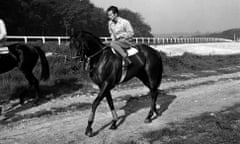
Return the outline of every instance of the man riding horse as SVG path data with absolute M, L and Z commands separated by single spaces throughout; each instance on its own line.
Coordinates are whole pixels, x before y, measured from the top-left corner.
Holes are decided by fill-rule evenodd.
M 126 67 L 133 62 L 129 59 L 125 49 L 131 47 L 131 43 L 128 41 L 133 37 L 134 33 L 133 29 L 129 21 L 119 16 L 119 12 L 117 7 L 113 6 L 110 6 L 107 10 L 107 14 L 109 19 L 108 26 L 109 32 L 111 36 L 112 42 L 111 40 L 110 46 L 115 50 L 122 56 L 125 61 L 125 65 L 124 66 Z

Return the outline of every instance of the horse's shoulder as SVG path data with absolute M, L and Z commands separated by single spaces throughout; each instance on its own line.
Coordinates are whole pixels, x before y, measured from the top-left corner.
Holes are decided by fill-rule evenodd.
M 18 43 L 11 43 L 13 44 L 8 44 L 9 49 L 15 49 L 21 46 L 22 45 L 24 44 Z
M 143 47 L 147 47 L 147 45 L 143 43 L 139 43 L 141 44 L 135 44 L 134 47 L 138 49 L 142 48 Z
M 103 55 L 110 56 L 115 54 L 113 53 L 110 46 L 107 46 L 104 48 Z
M 27 45 L 23 43 L 12 43 L 14 44 L 9 44 L 8 47 L 9 51 L 13 53 L 17 53 L 25 51 L 29 51 L 30 48 L 31 50 L 31 46 Z
M 106 47 L 103 52 L 102 57 L 104 59 L 108 61 L 108 60 L 113 61 L 119 60 L 120 58 L 118 55 L 114 54 L 110 46 L 108 47 Z

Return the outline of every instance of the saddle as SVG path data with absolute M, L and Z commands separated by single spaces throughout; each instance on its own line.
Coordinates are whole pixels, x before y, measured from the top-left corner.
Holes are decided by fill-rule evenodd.
M 125 49 L 129 57 L 130 56 L 135 55 L 135 54 L 139 52 L 138 51 L 135 47 L 131 47 L 126 49 Z M 111 47 L 112 52 L 117 55 L 119 54 L 112 48 Z
M 0 55 L 3 54 L 8 54 L 9 52 L 8 47 L 0 47 Z

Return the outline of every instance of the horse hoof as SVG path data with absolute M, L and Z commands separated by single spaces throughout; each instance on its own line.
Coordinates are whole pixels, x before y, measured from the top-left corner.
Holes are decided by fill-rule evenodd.
M 40 105 L 43 101 L 43 99 L 39 98 L 38 98 L 33 101 L 33 102 L 35 106 L 36 106 Z
M 152 121 L 152 120 L 148 118 L 144 120 L 144 123 L 151 123 Z
M 25 101 L 21 99 L 20 100 L 19 104 L 21 105 L 25 105 L 24 104 Z
M 89 129 L 87 129 L 85 133 L 86 136 L 91 137 L 93 136 L 93 133 L 91 128 Z
M 112 130 L 118 129 L 117 128 L 116 124 L 112 124 L 110 128 Z
M 41 105 L 40 104 L 40 102 L 38 101 L 36 101 L 32 104 L 35 106 Z
M 3 112 L 3 108 L 1 106 L 0 108 L 0 116 L 1 116 Z

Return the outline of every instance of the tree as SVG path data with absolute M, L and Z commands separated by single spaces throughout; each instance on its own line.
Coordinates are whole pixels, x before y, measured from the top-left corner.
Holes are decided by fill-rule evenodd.
M 2 0 L 0 3 L 0 17 L 3 18 L 6 23 L 9 35 L 69 35 L 70 29 L 73 28 L 77 30 L 83 30 L 88 31 L 98 36 L 109 36 L 107 25 L 107 17 L 105 11 L 101 8 L 96 7 L 88 0 L 25 0 Z M 143 19 L 140 14 L 132 12 L 130 10 L 124 9 L 119 11 L 123 18 L 124 17 L 130 20 L 134 28 L 135 32 L 135 36 L 152 36 L 150 26 L 144 23 Z
M 5 21 L 8 33 L 9 34 L 17 34 L 24 33 L 25 31 L 23 27 L 26 25 L 27 19 L 29 15 L 26 12 L 27 8 L 27 4 L 25 1 L 13 0 L 10 0 L 6 1 L 0 1 L 0 17 Z
M 144 21 L 141 15 L 138 13 L 133 12 L 127 9 L 120 9 L 120 16 L 122 16 L 124 18 L 128 19 L 131 23 L 133 27 L 135 32 L 135 36 L 137 37 L 139 36 L 152 37 L 153 35 L 151 33 L 151 28 L 148 24 L 147 25 Z
M 65 0 L 65 2 L 61 1 L 62 3 L 59 2 L 58 6 L 56 6 L 56 13 L 61 16 L 63 20 L 63 24 L 65 25 L 66 32 L 69 32 L 70 28 L 69 30 L 70 27 L 75 29 L 76 30 L 85 30 L 93 33 L 98 36 L 103 35 L 104 35 L 104 31 L 108 30 L 107 29 L 107 27 L 103 24 L 107 22 L 106 21 L 104 17 L 105 16 L 104 11 L 104 10 L 100 8 L 96 8 L 93 4 L 88 1 L 90 0 L 84 0 L 80 1 L 76 0 Z

